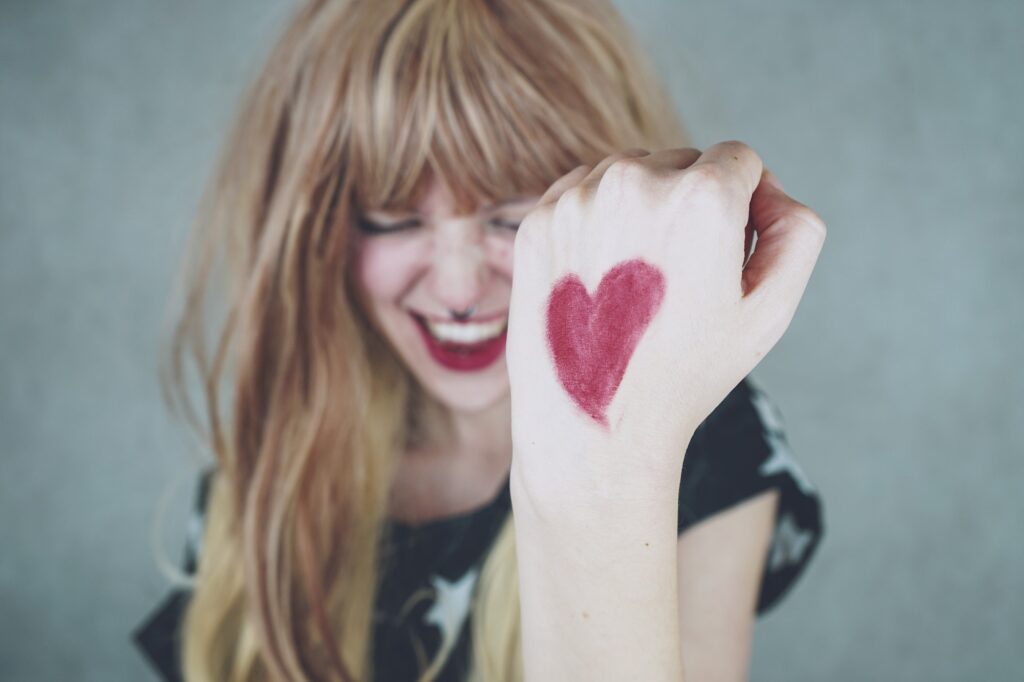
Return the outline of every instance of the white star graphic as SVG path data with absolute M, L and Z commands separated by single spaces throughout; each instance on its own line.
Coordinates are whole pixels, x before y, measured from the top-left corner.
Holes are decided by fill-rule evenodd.
M 784 430 L 784 422 L 781 413 L 775 404 L 770 401 L 766 394 L 755 388 L 751 388 L 752 401 L 766 430 L 773 432 L 780 432 Z
M 754 390 L 752 401 L 763 425 L 763 429 L 765 437 L 771 450 L 771 457 L 763 463 L 758 472 L 765 476 L 769 476 L 781 472 L 789 472 L 804 493 L 809 494 L 816 490 L 796 460 L 785 439 L 781 414 L 773 403 L 762 393 Z
M 440 651 L 444 651 L 454 644 L 462 627 L 468 617 L 472 592 L 478 576 L 478 568 L 474 567 L 466 572 L 457 582 L 452 583 L 437 575 L 433 576 L 431 580 L 435 591 L 435 602 L 425 616 L 425 622 L 435 625 L 441 630 L 442 640 Z
M 770 570 L 775 571 L 789 564 L 796 564 L 800 562 L 814 536 L 811 531 L 802 531 L 790 514 L 785 514 L 778 523 L 769 560 Z

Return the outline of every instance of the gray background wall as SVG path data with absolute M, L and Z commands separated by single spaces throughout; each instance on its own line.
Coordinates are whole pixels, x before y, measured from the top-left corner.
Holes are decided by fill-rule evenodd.
M 753 145 L 796 197 L 816 208 L 831 228 L 817 271 L 788 334 L 754 374 L 784 411 L 792 444 L 826 500 L 827 539 L 796 590 L 757 626 L 753 680 L 1010 680 L 1024 677 L 1024 551 L 1021 544 L 1024 379 L 1016 353 L 1022 347 L 1024 212 L 1023 2 L 854 2 L 621 0 L 619 5 L 651 50 L 699 144 L 737 137 Z M 155 369 L 161 310 L 199 192 L 233 105 L 288 9 L 280 2 L 4 1 L 0 7 L 0 436 L 0 680 L 131 680 L 152 678 L 127 635 L 170 586 L 156 566 L 151 541 L 158 500 L 166 499 L 162 546 L 176 562 L 195 462 L 187 436 L 161 412 Z

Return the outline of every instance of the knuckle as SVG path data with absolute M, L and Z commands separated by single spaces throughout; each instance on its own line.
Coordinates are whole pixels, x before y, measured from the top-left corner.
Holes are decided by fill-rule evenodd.
M 582 184 L 578 184 L 565 191 L 560 197 L 556 205 L 555 210 L 559 213 L 579 213 L 587 203 L 588 190 L 586 186 Z
M 559 182 L 566 182 L 575 177 L 583 177 L 593 170 L 593 166 L 586 164 L 580 164 L 559 178 Z
M 613 162 L 607 169 L 603 178 L 615 184 L 635 182 L 644 178 L 647 173 L 647 168 L 643 161 L 637 157 L 623 157 Z
M 749 145 L 739 140 L 728 140 L 721 143 L 723 150 L 730 153 L 735 157 L 744 158 L 760 162 L 760 158 L 756 151 Z
M 727 182 L 721 168 L 713 164 L 702 164 L 686 169 L 681 178 L 679 184 L 688 201 L 697 201 L 703 204 L 724 204 L 727 200 Z
M 745 143 L 737 140 L 730 140 L 722 143 L 722 151 L 736 163 L 739 167 L 756 173 L 756 176 L 760 176 L 764 166 L 763 161 L 759 155 L 752 147 Z
M 684 176 L 690 183 L 699 187 L 710 188 L 716 188 L 721 186 L 725 182 L 724 174 L 719 166 L 707 163 L 695 166 L 687 170 Z
M 540 203 L 545 203 L 559 196 L 569 187 L 578 182 L 580 178 L 585 177 L 592 169 L 591 165 L 581 164 L 556 179 L 548 188 L 540 199 Z

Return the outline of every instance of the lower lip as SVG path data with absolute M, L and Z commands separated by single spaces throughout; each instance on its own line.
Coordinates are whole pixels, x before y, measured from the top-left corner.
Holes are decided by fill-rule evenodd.
M 459 371 L 473 371 L 482 369 L 494 363 L 504 352 L 507 332 L 507 327 L 495 338 L 473 344 L 463 344 L 440 341 L 431 335 L 424 322 L 413 316 L 417 326 L 431 355 L 435 361 L 448 369 Z

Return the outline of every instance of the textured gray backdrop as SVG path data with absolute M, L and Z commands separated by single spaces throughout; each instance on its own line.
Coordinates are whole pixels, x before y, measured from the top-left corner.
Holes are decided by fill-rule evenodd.
M 825 496 L 827 537 L 815 561 L 791 596 L 758 624 L 753 662 L 753 680 L 1024 680 L 1024 552 L 1021 533 L 1024 423 L 1022 370 L 1024 203 L 1023 2 L 854 2 L 621 0 L 620 6 L 649 47 L 699 145 L 736 137 L 753 145 L 796 197 L 814 206 L 830 225 L 829 238 L 801 307 L 787 335 L 754 374 L 783 410 L 794 449 Z M 0 340 L 0 680 L 151 680 L 127 635 L 168 588 L 151 546 L 157 503 L 167 489 L 163 547 L 178 561 L 194 458 L 188 438 L 161 412 L 155 370 L 161 311 L 198 194 L 232 107 L 289 7 L 283 2 L 5 0 L 0 7 Z

